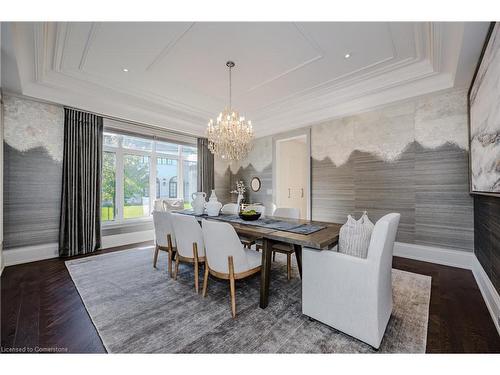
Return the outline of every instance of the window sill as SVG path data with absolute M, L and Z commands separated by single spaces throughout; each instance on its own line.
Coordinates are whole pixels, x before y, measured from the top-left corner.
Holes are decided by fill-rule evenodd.
M 119 221 L 110 221 L 102 222 L 101 225 L 102 228 L 114 228 L 121 227 L 121 228 L 129 226 L 135 226 L 135 225 L 147 223 L 152 222 L 152 218 L 153 217 L 149 216 L 148 217 L 132 219 L 123 220 Z

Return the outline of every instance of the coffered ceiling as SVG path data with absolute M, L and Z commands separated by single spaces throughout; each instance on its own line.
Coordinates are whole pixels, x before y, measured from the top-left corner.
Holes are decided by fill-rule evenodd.
M 267 135 L 362 111 L 391 102 L 455 86 L 469 85 L 488 27 L 488 23 L 241 23 L 136 23 L 11 23 L 2 25 L 2 83 L 6 90 L 100 113 L 199 135 L 204 134 L 207 120 L 216 116 L 228 102 L 228 78 L 225 63 L 229 59 L 237 62 L 233 72 L 233 106 L 252 120 L 257 136 Z

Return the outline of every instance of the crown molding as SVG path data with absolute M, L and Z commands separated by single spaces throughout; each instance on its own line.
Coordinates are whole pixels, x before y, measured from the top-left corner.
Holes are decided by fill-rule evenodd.
M 247 108 L 246 113 L 252 120 L 257 137 L 273 134 L 316 123 L 369 110 L 397 101 L 452 87 L 462 45 L 464 27 L 463 23 L 423 23 L 415 23 L 412 44 L 413 54 L 405 59 L 400 57 L 394 43 L 393 29 L 388 28 L 393 38 L 393 54 L 356 70 L 278 99 L 259 108 Z M 124 84 L 104 79 L 85 70 L 88 53 L 99 30 L 98 23 L 91 24 L 77 68 L 64 68 L 65 53 L 72 26 L 66 23 L 13 24 L 14 39 L 23 94 L 95 112 L 108 113 L 114 116 L 190 133 L 198 136 L 204 133 L 207 119 L 214 115 L 209 111 L 174 99 L 141 89 L 128 87 Z M 247 93 L 253 91 L 324 57 L 324 53 L 311 36 L 295 24 L 298 31 L 318 54 L 309 59 L 249 89 Z M 147 67 L 151 70 L 171 53 L 172 48 L 192 29 L 191 25 L 170 40 Z

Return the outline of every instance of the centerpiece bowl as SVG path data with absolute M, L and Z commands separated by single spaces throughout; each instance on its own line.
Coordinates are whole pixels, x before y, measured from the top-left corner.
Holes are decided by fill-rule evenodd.
M 259 219 L 261 215 L 261 213 L 254 210 L 250 210 L 248 211 L 243 211 L 239 213 L 239 217 L 242 219 L 246 221 L 254 221 Z

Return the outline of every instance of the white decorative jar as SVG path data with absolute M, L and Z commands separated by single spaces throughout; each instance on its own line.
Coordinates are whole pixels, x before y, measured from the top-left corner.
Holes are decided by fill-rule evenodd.
M 215 192 L 215 189 L 213 189 L 211 190 L 211 194 L 209 200 L 210 201 L 218 201 L 218 199 Z
M 206 192 L 196 192 L 192 194 L 192 198 L 193 200 L 191 203 L 193 210 L 196 215 L 202 215 L 204 212 L 206 200 L 205 201 L 206 196 Z
M 208 216 L 218 216 L 222 207 L 222 203 L 216 200 L 210 200 L 209 202 L 205 204 L 205 206 L 207 213 Z

